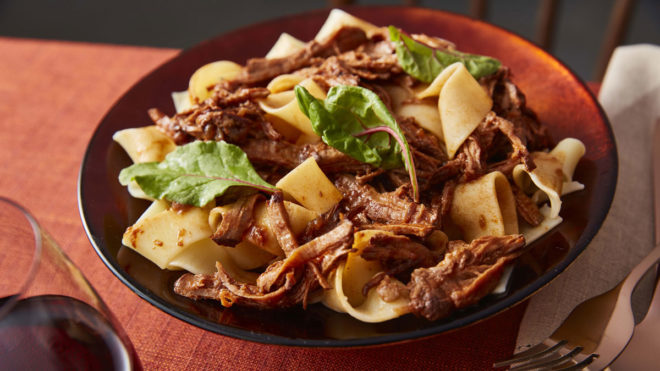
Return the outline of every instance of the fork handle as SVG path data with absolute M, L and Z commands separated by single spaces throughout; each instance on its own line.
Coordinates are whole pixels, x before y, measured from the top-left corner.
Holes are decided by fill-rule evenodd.
M 660 245 L 657 245 L 631 272 L 624 281 L 620 291 L 611 317 L 606 327 L 598 347 L 595 351 L 599 356 L 590 367 L 597 369 L 603 369 L 613 362 L 626 345 L 630 339 L 634 330 L 634 319 L 631 307 L 631 300 L 632 293 L 637 284 L 648 270 L 650 268 L 660 260 Z
M 625 350 L 615 361 L 610 367 L 613 370 L 643 370 L 643 369 L 656 366 L 660 364 L 660 355 L 658 352 L 658 346 L 660 343 L 657 338 L 660 333 L 660 282 L 656 282 L 656 285 L 650 307 L 643 321 L 636 325 L 633 335 Z

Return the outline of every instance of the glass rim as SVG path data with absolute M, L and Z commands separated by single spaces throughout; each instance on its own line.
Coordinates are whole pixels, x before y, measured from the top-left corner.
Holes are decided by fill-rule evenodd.
M 15 305 L 24 295 L 24 294 L 31 283 L 31 279 L 35 274 L 41 261 L 42 256 L 43 240 L 41 235 L 42 231 L 36 220 L 26 208 L 17 202 L 7 197 L 0 195 L 0 207 L 7 206 L 19 211 L 26 219 L 32 229 L 34 236 L 34 247 L 32 259 L 30 266 L 19 287 L 17 292 L 9 297 L 0 307 L 0 319 L 2 319 Z

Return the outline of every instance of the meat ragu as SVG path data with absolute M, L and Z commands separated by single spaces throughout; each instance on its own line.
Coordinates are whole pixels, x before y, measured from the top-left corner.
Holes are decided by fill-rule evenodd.
M 456 208 L 464 204 L 465 188 L 495 171 L 501 173 L 516 205 L 519 223 L 530 229 L 544 221 L 529 180 L 517 187 L 514 181 L 514 167 L 531 174 L 536 166 L 529 152 L 550 149 L 549 133 L 526 106 L 525 97 L 512 81 L 509 69 L 503 66 L 473 81 L 492 105 L 452 154 L 446 144 L 448 132 L 440 136 L 421 116 L 405 114 L 410 107 L 442 107 L 439 103 L 415 95 L 429 85 L 408 73 L 398 54 L 400 50 L 387 32 L 387 28 L 339 27 L 331 36 L 308 42 L 284 57 L 250 59 L 233 77 L 208 86 L 208 98 L 192 98 L 191 105 L 170 117 L 155 107 L 148 112 L 155 125 L 179 146 L 197 141 L 230 143 L 240 148 L 262 178 L 275 185 L 306 182 L 310 179 L 291 181 L 287 179 L 311 157 L 326 186 L 300 190 L 283 186 L 278 191 L 234 192 L 229 196 L 217 197 L 207 208 L 223 206 L 221 212 L 216 211 L 209 238 L 233 255 L 246 250 L 259 251 L 260 263 L 247 267 L 232 259 L 216 262 L 215 272 L 183 273 L 173 287 L 176 293 L 194 300 L 210 299 L 226 307 L 235 305 L 271 309 L 310 304 L 336 288 L 336 282 L 352 282 L 350 268 L 342 269 L 343 281 L 337 281 L 338 267 L 359 267 L 366 264 L 379 272 L 359 282 L 360 287 L 343 287 L 343 291 L 360 292 L 363 298 L 351 298 L 356 308 L 363 300 L 381 300 L 385 303 L 406 303 L 400 313 L 408 312 L 434 321 L 450 315 L 455 310 L 476 304 L 498 284 L 503 270 L 525 251 L 525 239 L 518 229 L 495 235 L 482 235 L 468 239 Z M 397 166 L 380 166 L 362 161 L 340 146 L 328 144 L 325 134 L 297 130 L 265 107 L 270 98 L 286 96 L 272 88 L 272 82 L 284 75 L 293 82 L 310 81 L 327 95 L 333 87 L 358 86 L 374 93 L 394 119 L 407 144 L 414 169 L 407 168 L 405 159 Z M 411 39 L 432 50 L 456 53 L 453 44 L 431 36 L 413 35 Z M 310 192 L 323 203 L 334 196 L 337 201 L 316 209 L 295 192 Z M 300 223 L 301 213 L 312 216 Z M 326 189 L 333 189 L 337 196 L 328 195 Z M 398 146 L 401 156 L 405 156 L 404 147 Z M 131 247 L 140 250 L 133 240 Z M 238 275 L 236 265 L 244 271 Z

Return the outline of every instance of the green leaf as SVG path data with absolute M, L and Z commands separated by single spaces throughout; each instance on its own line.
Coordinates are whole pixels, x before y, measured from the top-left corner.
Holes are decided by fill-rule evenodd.
M 322 138 L 323 142 L 356 159 L 374 166 L 389 169 L 404 166 L 409 172 L 416 201 L 418 198 L 418 190 L 413 157 L 405 137 L 396 121 L 378 95 L 367 89 L 356 86 L 335 86 L 329 90 L 325 101 L 319 100 L 309 93 L 304 87 L 297 85 L 294 90 L 300 110 L 310 119 L 314 131 Z
M 495 73 L 500 68 L 501 64 L 498 60 L 490 57 L 465 53 L 459 51 L 434 49 L 416 41 L 404 34 L 397 28 L 393 26 L 389 26 L 390 39 L 394 44 L 399 63 L 405 72 L 421 81 L 428 83 L 432 82 L 438 74 L 448 66 L 454 63 L 459 62 L 463 63 L 472 76 L 476 79 Z
M 119 175 L 119 180 L 122 185 L 127 185 L 134 179 L 146 194 L 152 197 L 176 202 L 201 207 L 227 192 L 229 188 L 239 186 L 255 188 L 267 192 L 273 192 L 277 189 L 262 179 L 255 170 L 244 152 L 238 147 L 223 141 L 217 142 L 196 141 L 179 147 L 174 151 L 168 154 L 163 162 L 136 163 L 122 170 Z

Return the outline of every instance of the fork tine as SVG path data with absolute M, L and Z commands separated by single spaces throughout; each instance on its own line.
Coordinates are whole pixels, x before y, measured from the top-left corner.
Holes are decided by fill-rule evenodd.
M 555 352 L 566 344 L 567 344 L 567 340 L 561 340 L 552 346 L 548 347 L 542 343 L 524 351 L 514 354 L 512 358 L 507 360 L 498 362 L 493 364 L 493 368 L 499 368 L 507 366 L 515 363 L 519 363 L 531 359 L 536 359 L 544 357 L 547 354 L 553 353 Z
M 594 359 L 598 357 L 596 354 L 592 354 L 590 355 L 580 362 L 574 365 L 565 368 L 557 369 L 555 370 L 562 371 L 566 371 L 581 370 L 583 369 L 592 363 Z
M 524 351 L 519 352 L 514 354 L 512 358 L 492 364 L 494 368 L 499 368 L 522 362 L 531 359 L 542 357 L 547 354 L 552 353 L 563 346 L 568 342 L 563 340 L 551 346 L 547 344 L 548 338 L 545 343 L 540 343 Z
M 522 371 L 540 368 L 547 368 L 558 365 L 562 364 L 571 359 L 582 351 L 583 347 L 579 346 L 570 351 L 564 355 L 554 359 L 553 354 L 552 354 L 542 359 L 536 360 L 510 368 L 510 370 Z

